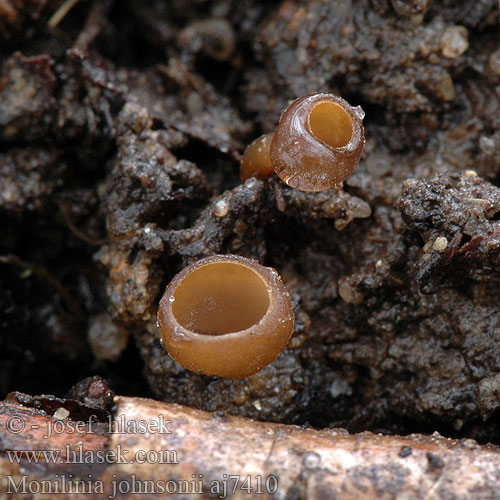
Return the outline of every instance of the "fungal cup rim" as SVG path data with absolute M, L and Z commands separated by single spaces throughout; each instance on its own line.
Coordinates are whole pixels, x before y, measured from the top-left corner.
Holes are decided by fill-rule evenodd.
M 174 331 L 173 337 L 179 336 L 177 330 L 189 340 L 202 339 L 206 342 L 218 342 L 229 337 L 252 336 L 258 336 L 253 330 L 258 326 L 265 321 L 274 307 L 276 299 L 273 296 L 271 284 L 267 278 L 243 262 L 247 260 L 262 267 L 266 273 L 271 273 L 272 269 L 257 262 L 240 256 L 225 256 L 223 260 L 220 255 L 218 255 L 202 259 L 186 267 L 174 277 L 166 289 L 160 302 L 161 307 L 165 302 L 168 310 L 160 315 L 168 313 L 169 321 Z M 253 272 L 262 282 L 266 290 L 269 302 L 267 309 L 260 319 L 245 329 L 215 335 L 211 334 L 200 333 L 189 329 L 180 323 L 173 311 L 173 304 L 169 299 L 174 293 L 177 288 L 188 275 L 208 265 L 219 264 L 228 262 L 238 264 Z M 167 295 L 166 291 L 172 287 L 172 292 Z
M 364 116 L 361 118 L 353 111 L 355 108 L 349 104 L 346 100 L 341 97 L 331 93 L 321 93 L 317 94 L 310 94 L 297 100 L 302 99 L 306 100 L 310 97 L 312 106 L 311 109 L 306 116 L 306 129 L 314 138 L 316 140 L 329 149 L 333 151 L 344 152 L 344 151 L 351 152 L 355 150 L 362 139 L 361 129 Z M 333 146 L 320 139 L 313 131 L 310 121 L 311 114 L 317 106 L 324 102 L 332 103 L 332 99 L 334 104 L 340 107 L 349 117 L 351 124 L 351 135 L 349 141 L 342 146 Z

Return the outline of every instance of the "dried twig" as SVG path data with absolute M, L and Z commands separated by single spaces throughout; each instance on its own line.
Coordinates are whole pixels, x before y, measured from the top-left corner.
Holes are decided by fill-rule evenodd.
M 70 11 L 80 0 L 65 0 L 61 5 L 48 20 L 47 24 L 50 29 L 54 29 Z
M 86 499 L 113 497 L 121 491 L 121 498 L 142 498 L 145 490 L 152 494 L 151 498 L 221 498 L 246 499 L 295 498 L 318 500 L 333 499 L 428 498 L 500 498 L 497 486 L 500 463 L 500 452 L 497 447 L 481 446 L 471 440 L 458 441 L 435 436 L 385 436 L 368 433 L 349 435 L 343 430 L 320 431 L 279 424 L 256 422 L 219 413 L 209 413 L 177 405 L 136 398 L 116 397 L 111 428 L 106 429 L 102 423 L 84 427 L 78 432 L 62 431 L 43 438 L 56 418 L 38 414 L 36 410 L 5 402 L 0 404 L 0 428 L 4 430 L 0 444 L 0 472 L 5 478 L 0 488 L 10 488 L 11 498 L 24 498 L 12 493 L 14 487 L 33 484 L 31 499 L 48 498 L 35 488 L 44 480 L 47 487 L 63 486 L 72 480 L 73 492 L 57 498 L 76 498 L 75 478 L 79 477 Z M 58 450 L 58 463 L 29 463 L 29 450 Z M 112 453 L 104 463 L 75 463 L 73 452 L 81 449 L 89 458 L 105 452 Z M 13 422 L 25 429 L 14 433 L 7 428 Z M 20 452 L 19 465 L 12 463 L 12 450 Z
M 107 238 L 95 239 L 89 236 L 77 228 L 71 220 L 68 207 L 66 205 L 62 204 L 60 208 L 61 212 L 66 223 L 69 228 L 78 238 L 87 243 L 91 245 L 97 246 L 101 246 L 107 242 Z
M 81 50 L 82 52 L 86 52 L 91 44 L 99 34 L 107 21 L 106 16 L 113 3 L 113 0 L 102 0 L 100 1 L 95 1 L 88 16 L 84 27 L 73 46 L 73 48 Z

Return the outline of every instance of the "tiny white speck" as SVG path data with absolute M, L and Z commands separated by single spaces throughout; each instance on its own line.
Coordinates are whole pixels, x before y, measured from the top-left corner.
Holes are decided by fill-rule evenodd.
M 446 237 L 438 237 L 434 242 L 433 247 L 432 245 L 433 250 L 440 253 L 446 249 L 448 245 L 448 241 Z
M 62 407 L 60 407 L 54 412 L 53 417 L 57 420 L 63 420 L 67 418 L 69 416 L 70 412 L 66 409 Z
M 361 106 L 356 106 L 358 107 L 353 108 L 353 112 L 356 116 L 358 118 L 361 120 L 363 120 L 365 116 L 365 113 Z
M 219 200 L 214 206 L 212 210 L 213 215 L 217 217 L 224 217 L 228 214 L 229 208 L 227 201 L 223 200 Z

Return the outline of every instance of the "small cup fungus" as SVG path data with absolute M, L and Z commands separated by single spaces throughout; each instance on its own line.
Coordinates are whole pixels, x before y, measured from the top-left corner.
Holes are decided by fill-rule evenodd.
M 246 149 L 241 159 L 240 166 L 240 177 L 242 182 L 246 181 L 248 178 L 255 177 L 263 178 L 270 177 L 275 173 L 271 164 L 270 151 L 271 144 L 274 133 L 271 133 L 262 135 L 253 141 Z
M 271 165 L 276 174 L 289 186 L 305 191 L 320 191 L 331 188 L 339 188 L 344 180 L 351 174 L 358 163 L 364 147 L 364 132 L 363 123 L 364 113 L 361 107 L 353 107 L 342 98 L 329 93 L 315 93 L 298 98 L 289 106 L 282 116 L 270 143 L 268 157 L 266 157 L 270 133 L 257 139 L 248 147 L 243 156 L 240 168 L 242 181 L 250 175 L 269 176 L 268 169 L 260 165 Z M 256 144 L 261 144 L 258 150 Z
M 293 331 L 294 317 L 288 293 L 276 271 L 247 258 L 231 255 L 215 255 L 201 260 L 183 269 L 168 285 L 160 302 L 158 313 L 158 324 L 163 344 L 173 359 L 191 371 L 228 378 L 245 378 L 257 372 L 276 359 L 288 343 Z

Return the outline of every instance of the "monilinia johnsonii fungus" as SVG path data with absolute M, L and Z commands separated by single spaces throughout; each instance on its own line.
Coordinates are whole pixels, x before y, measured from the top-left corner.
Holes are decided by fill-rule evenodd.
M 329 93 L 317 93 L 304 96 L 294 101 L 283 114 L 277 127 L 271 145 L 271 162 L 276 173 L 287 185 L 305 191 L 320 191 L 330 188 L 340 188 L 343 181 L 353 172 L 359 161 L 365 143 L 363 123 L 364 113 L 361 107 L 353 107 L 342 98 Z
M 276 359 L 286 346 L 293 332 L 294 318 L 288 293 L 279 276 L 275 270 L 261 265 L 253 260 L 233 255 L 218 255 L 195 262 L 176 275 L 167 287 L 159 305 L 158 324 L 163 345 L 173 359 L 189 370 L 203 374 L 231 378 L 245 378 L 257 372 Z
M 329 93 L 317 93 L 304 96 L 294 101 L 283 114 L 274 134 L 267 134 L 258 138 L 247 147 L 240 162 L 240 174 L 242 182 L 251 177 L 270 177 L 274 171 L 288 186 L 305 191 L 320 191 L 331 188 L 341 188 L 344 180 L 353 172 L 359 161 L 365 143 L 363 123 L 364 112 L 360 106 L 353 107 L 342 98 Z
M 246 149 L 240 161 L 240 177 L 242 182 L 243 182 L 252 177 L 264 178 L 274 176 L 274 171 L 271 162 L 270 151 L 271 143 L 274 133 L 269 133 L 261 136 L 254 140 Z

